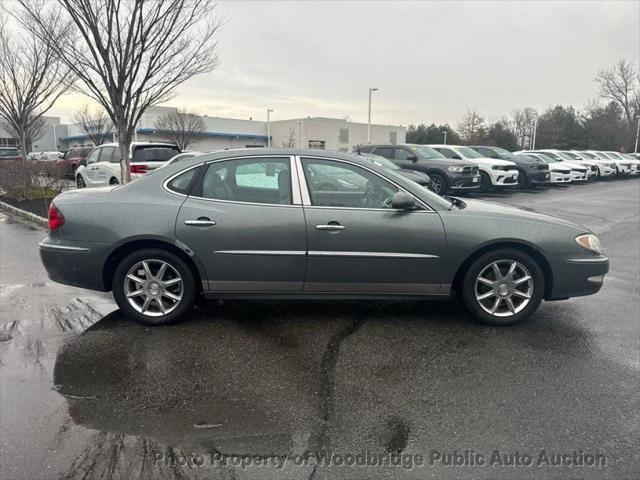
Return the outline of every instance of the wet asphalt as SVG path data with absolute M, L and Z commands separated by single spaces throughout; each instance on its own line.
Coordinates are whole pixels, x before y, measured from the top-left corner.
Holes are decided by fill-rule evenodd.
M 509 479 L 522 478 L 640 478 L 639 354 L 640 350 L 640 180 L 628 180 L 484 196 L 491 200 L 531 207 L 581 223 L 597 233 L 611 259 L 611 270 L 599 295 L 543 304 L 529 322 L 511 329 L 477 325 L 456 302 L 339 302 L 241 301 L 208 304 L 194 311 L 188 321 L 169 327 L 149 328 L 126 321 L 108 295 L 50 283 L 40 263 L 36 244 L 47 232 L 0 213 L 0 479 L 86 479 L 439 478 Z

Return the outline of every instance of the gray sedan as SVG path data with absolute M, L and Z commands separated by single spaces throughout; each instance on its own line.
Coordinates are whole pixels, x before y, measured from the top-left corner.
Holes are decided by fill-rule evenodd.
M 472 315 L 483 323 L 509 325 L 524 320 L 536 310 L 542 300 L 559 300 L 598 292 L 610 265 L 595 235 L 582 226 L 530 210 L 489 202 L 441 197 L 394 173 L 351 154 L 310 150 L 245 149 L 201 155 L 155 171 L 127 185 L 65 192 L 54 199 L 50 211 L 50 233 L 40 244 L 41 257 L 52 281 L 103 291 L 111 291 L 125 315 L 149 325 L 167 324 L 185 316 L 200 296 L 215 298 L 376 298 L 435 299 L 458 295 Z M 349 188 L 328 188 L 317 176 L 328 176 Z

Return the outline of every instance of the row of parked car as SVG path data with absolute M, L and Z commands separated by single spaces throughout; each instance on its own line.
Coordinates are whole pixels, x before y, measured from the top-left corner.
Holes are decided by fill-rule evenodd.
M 437 193 L 474 191 L 483 192 L 508 188 L 529 188 L 575 182 L 585 182 L 608 177 L 640 176 L 640 160 L 633 155 L 611 152 L 544 149 L 540 150 L 525 150 L 510 152 L 502 148 L 489 146 L 423 145 L 404 144 L 400 145 L 378 144 L 356 145 L 354 151 L 381 163 L 385 160 L 411 174 L 415 172 L 428 176 L 431 189 Z M 426 184 L 427 180 L 423 179 L 420 183 Z

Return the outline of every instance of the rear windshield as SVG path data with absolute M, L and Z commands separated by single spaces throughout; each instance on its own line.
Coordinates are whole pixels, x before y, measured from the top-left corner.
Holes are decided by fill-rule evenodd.
M 176 146 L 139 146 L 135 148 L 133 156 L 132 162 L 146 162 L 155 161 L 162 162 L 167 161 L 176 155 L 180 153 L 180 149 Z
M 9 157 L 20 156 L 19 150 L 15 149 L 0 149 L 0 157 Z

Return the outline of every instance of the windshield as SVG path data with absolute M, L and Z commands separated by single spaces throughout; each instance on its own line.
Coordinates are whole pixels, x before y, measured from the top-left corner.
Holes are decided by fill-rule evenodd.
M 575 160 L 582 160 L 582 157 L 572 152 L 565 151 L 560 153 L 564 154 L 567 157 L 564 157 L 570 159 Z
M 422 145 L 412 145 L 411 148 L 419 154 L 419 156 L 425 159 L 441 158 L 445 158 L 441 153 L 430 147 Z
M 589 159 L 597 159 L 600 158 L 596 155 L 586 152 L 581 152 L 581 155 L 588 158 Z
M 560 159 L 555 159 L 549 155 L 545 152 L 546 153 L 536 153 L 535 156 L 540 159 L 548 163 L 554 163 L 558 161 L 563 161 Z
M 618 159 L 624 159 L 624 157 L 618 153 L 616 152 L 607 152 L 607 153 L 611 158 Z
M 601 158 L 608 159 L 615 159 L 614 157 L 609 155 L 609 154 L 602 152 L 598 152 Z
M 485 157 L 472 149 L 467 147 L 456 147 L 457 152 L 461 154 L 463 157 L 468 158 L 473 158 L 475 159 L 480 158 L 484 158 Z
M 0 149 L 0 157 L 12 157 L 19 156 L 20 154 L 18 150 L 16 149 Z
M 498 147 L 492 147 L 492 150 L 497 153 L 500 158 L 503 159 L 507 160 L 515 158 L 516 156 L 512 153 L 505 149 Z
M 370 154 L 361 154 L 361 157 L 367 161 L 377 166 L 391 170 L 401 170 L 396 164 L 384 157 L 378 155 Z
M 547 157 L 552 159 L 554 161 L 560 162 L 562 161 L 562 157 L 561 157 L 555 152 L 549 152 L 545 151 L 543 152 L 535 152 L 536 154 L 543 155 Z

